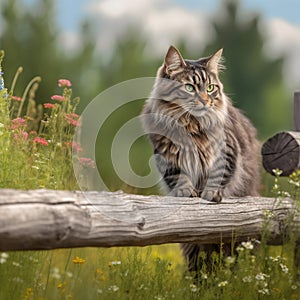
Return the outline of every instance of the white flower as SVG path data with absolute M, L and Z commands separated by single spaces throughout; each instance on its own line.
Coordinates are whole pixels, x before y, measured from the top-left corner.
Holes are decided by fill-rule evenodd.
M 218 287 L 225 287 L 228 283 L 228 281 L 227 280 L 220 282 L 218 285 Z
M 119 287 L 115 285 L 113 285 L 108 288 L 110 291 L 117 292 L 119 289 Z
M 259 289 L 258 292 L 259 293 L 266 295 L 269 295 L 270 294 L 269 289 L 265 288 L 261 289 Z
M 104 293 L 103 292 L 102 289 L 98 288 L 100 289 L 97 289 L 97 293 L 100 294 Z
M 121 261 L 111 261 L 110 264 L 113 265 L 121 265 Z
M 243 242 L 241 243 L 244 248 L 250 250 L 252 250 L 254 248 L 253 244 L 249 241 L 247 242 Z
M 255 276 L 256 280 L 260 281 L 264 281 L 266 278 L 270 277 L 270 276 L 261 272 L 259 273 Z
M 190 284 L 190 288 L 191 292 L 195 292 L 199 291 L 199 288 L 194 284 Z
M 248 283 L 252 282 L 252 277 L 250 276 L 246 276 L 242 278 L 242 280 L 244 283 Z
M 230 265 L 235 263 L 235 257 L 231 256 L 227 256 L 229 257 L 226 257 L 226 262 Z
M 12 264 L 13 266 L 17 267 L 21 267 L 20 263 L 13 261 Z
M 290 271 L 289 270 L 287 266 L 281 263 L 279 264 L 280 266 L 282 271 L 286 274 Z
M 52 278 L 59 279 L 61 278 L 60 272 L 58 268 L 54 267 L 52 270 L 52 276 L 51 274 Z
M 4 252 L 2 253 L 1 254 L 1 258 L 6 259 L 10 256 L 5 252 Z

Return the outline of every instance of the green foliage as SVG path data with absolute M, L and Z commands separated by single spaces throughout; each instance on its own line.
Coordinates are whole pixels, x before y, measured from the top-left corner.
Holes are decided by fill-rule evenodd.
M 227 69 L 222 77 L 224 83 L 225 91 L 232 99 L 235 105 L 244 111 L 258 129 L 259 137 L 265 138 L 277 131 L 281 130 L 290 125 L 289 118 L 291 121 L 291 101 L 289 101 L 282 76 L 283 59 L 272 60 L 267 53 L 263 53 L 264 41 L 260 29 L 261 17 L 258 15 L 244 17 L 240 7 L 240 1 L 233 0 L 223 1 L 222 12 L 222 17 L 216 19 L 212 22 L 215 32 L 214 40 L 207 47 L 205 52 L 209 54 L 213 53 L 220 48 L 224 48 L 225 64 Z
M 207 273 L 205 262 L 205 252 L 199 255 L 204 264 L 199 274 L 199 280 L 195 281 L 192 275 L 185 272 L 187 267 L 180 255 L 178 245 L 168 245 L 139 248 L 122 248 L 100 249 L 93 248 L 46 251 L 6 252 L 0 253 L 0 299 L 111 299 L 233 299 L 300 299 L 300 284 L 292 257 L 295 246 L 292 238 L 286 245 L 278 249 L 269 247 L 262 242 L 260 248 L 255 250 L 258 241 L 248 241 L 236 246 L 237 256 L 227 257 L 223 262 L 221 253 L 214 253 L 212 273 Z M 34 97 L 40 78 L 34 78 L 25 89 L 22 98 L 16 97 L 1 85 L 0 96 L 1 121 L 0 128 L 0 155 L 1 159 L 0 187 L 7 187 L 29 189 L 41 187 L 64 189 L 77 189 L 76 182 L 72 171 L 71 150 L 75 148 L 75 158 L 79 159 L 80 145 L 72 144 L 74 128 L 78 125 L 78 116 L 74 113 L 79 99 L 72 98 L 71 83 L 66 80 L 59 80 L 60 95 L 53 95 L 50 103 L 44 104 L 44 114 L 41 106 L 36 105 Z M 295 195 L 299 195 L 300 176 L 298 171 L 289 178 Z M 285 195 L 279 190 L 279 172 L 274 185 L 276 196 Z M 273 216 L 266 214 L 266 223 Z M 91 166 L 89 161 L 83 168 Z M 4 55 L 0 51 L 0 61 Z M 2 85 L 2 78 L 0 74 L 0 82 Z
M 0 129 L 0 155 L 1 159 L 0 164 L 1 169 L 0 176 L 0 188 L 12 188 L 31 189 L 44 187 L 54 189 L 76 189 L 77 185 L 72 166 L 72 149 L 75 154 L 74 158 L 76 159 L 76 150 L 80 151 L 80 145 L 74 145 L 73 138 L 75 127 L 79 125 L 78 120 L 79 116 L 75 113 L 76 107 L 79 102 L 78 98 L 71 99 L 72 92 L 68 85 L 72 84 L 65 80 L 60 80 L 59 85 L 62 90 L 62 95 L 52 95 L 51 103 L 44 103 L 44 112 L 41 104 L 37 105 L 34 98 L 41 78 L 37 77 L 29 82 L 22 97 L 16 97 L 13 93 L 13 87 L 9 93 L 6 88 L 0 89 L 0 106 L 1 110 Z M 1 74 L 0 80 L 3 80 Z

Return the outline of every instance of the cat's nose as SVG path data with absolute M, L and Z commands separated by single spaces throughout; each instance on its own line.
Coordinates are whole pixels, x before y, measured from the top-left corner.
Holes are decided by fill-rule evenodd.
M 207 94 L 208 93 L 203 92 L 199 92 L 199 96 L 206 104 L 209 100 L 209 98 Z
M 209 100 L 209 98 L 207 94 L 202 92 L 201 91 L 198 95 L 197 100 L 204 106 L 206 106 L 208 104 Z

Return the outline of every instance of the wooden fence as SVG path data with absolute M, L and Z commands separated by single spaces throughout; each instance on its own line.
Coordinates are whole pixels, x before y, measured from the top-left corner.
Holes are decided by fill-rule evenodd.
M 199 198 L 184 198 L 132 195 L 119 192 L 114 193 L 106 192 L 79 192 L 44 190 L 35 190 L 27 191 L 4 189 L 0 191 L 0 250 L 27 250 L 95 246 L 100 247 L 123 246 L 142 246 L 156 244 L 184 242 L 218 243 L 223 242 L 234 242 L 246 241 L 252 238 L 260 239 L 262 232 L 268 231 L 268 244 L 283 244 L 288 232 L 292 232 L 299 242 L 300 222 L 300 214 L 293 200 L 258 197 L 232 198 L 225 199 L 218 205 Z
M 0 251 L 13 250 L 26 250 L 64 248 L 92 246 L 104 247 L 119 246 L 142 246 L 156 244 L 186 242 L 212 243 L 245 241 L 253 238 L 260 239 L 262 234 L 267 232 L 268 243 L 275 245 L 282 244 L 291 232 L 296 241 L 300 244 L 300 212 L 292 198 L 278 199 L 262 197 L 226 198 L 218 205 L 199 198 L 184 198 L 132 195 L 123 193 L 66 191 L 42 190 L 27 191 L 3 189 L 0 192 Z M 288 175 L 300 168 L 300 92 L 296 92 L 294 96 L 294 122 L 295 132 L 280 132 L 266 141 L 262 148 L 262 158 L 265 169 L 272 174 L 274 168 L 279 168 L 283 171 L 281 175 Z

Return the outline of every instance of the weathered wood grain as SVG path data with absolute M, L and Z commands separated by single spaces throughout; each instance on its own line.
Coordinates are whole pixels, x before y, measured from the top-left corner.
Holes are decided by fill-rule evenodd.
M 276 134 L 270 138 L 263 144 L 262 149 L 262 159 L 263 165 L 266 171 L 273 175 L 272 170 L 277 168 L 282 171 L 282 176 L 287 176 L 300 168 L 300 132 L 284 131 Z
M 263 229 L 267 226 L 270 234 L 269 239 L 269 244 L 281 244 L 288 230 L 298 234 L 300 227 L 300 217 L 294 202 L 290 199 L 276 200 L 272 198 L 257 197 L 233 198 L 225 199 L 219 204 L 214 204 L 199 198 L 184 198 L 132 195 L 119 192 L 114 193 L 104 192 L 77 192 L 46 190 L 35 190 L 27 191 L 3 189 L 0 193 L 0 250 L 48 249 L 91 246 L 103 247 L 120 246 L 142 246 L 154 244 L 185 242 L 215 243 L 247 240 L 251 238 L 260 238 Z

